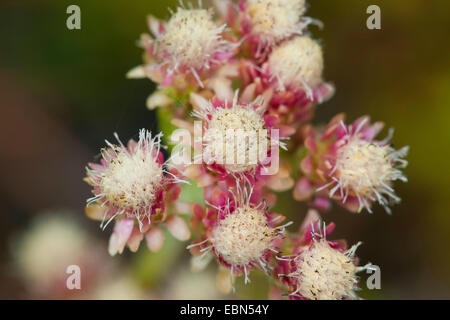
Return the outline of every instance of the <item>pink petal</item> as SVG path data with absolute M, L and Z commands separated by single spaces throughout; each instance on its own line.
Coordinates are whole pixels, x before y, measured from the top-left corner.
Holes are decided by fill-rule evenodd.
M 311 209 L 309 209 L 306 216 L 303 221 L 301 226 L 300 229 L 302 232 L 306 232 L 310 229 L 311 225 L 311 224 L 315 224 L 318 220 L 319 222 L 321 218 L 317 210 Z
M 302 201 L 307 199 L 310 198 L 314 191 L 312 186 L 308 178 L 304 177 L 302 177 L 297 183 L 294 190 L 294 198 L 298 201 Z
M 130 251 L 135 252 L 137 252 L 138 249 L 140 244 L 143 239 L 144 235 L 140 232 L 139 227 L 135 226 L 131 235 L 127 243 L 130 250 Z
M 161 88 L 164 88 L 169 86 L 173 83 L 174 79 L 174 76 L 172 75 L 165 74 L 162 82 L 160 85 Z
M 158 227 L 153 227 L 146 233 L 145 237 L 147 245 L 150 251 L 154 252 L 158 252 L 162 247 L 164 242 L 164 234 L 162 230 Z
M 312 157 L 308 155 L 302 160 L 300 166 L 303 172 L 307 174 L 311 174 L 312 173 L 314 168 L 313 165 L 313 159 Z
M 316 90 L 315 90 L 314 94 L 314 98 L 317 102 L 322 103 L 326 101 L 332 97 L 334 95 L 335 91 L 335 87 L 330 83 L 325 83 Z
M 155 38 L 159 38 L 162 34 L 164 32 L 164 28 L 163 28 L 161 23 L 158 19 L 151 15 L 147 17 L 147 23 L 150 30 Z
M 291 127 L 286 125 L 283 125 L 279 127 L 280 131 L 280 137 L 288 137 L 294 134 L 296 131 L 295 129 Z
M 123 219 L 116 221 L 113 233 L 109 240 L 109 245 L 108 250 L 110 255 L 113 256 L 117 253 L 121 254 L 127 242 L 131 235 L 133 229 L 134 223 L 134 219 L 123 218 Z
M 352 212 L 359 213 L 360 211 L 360 207 L 359 200 L 356 198 L 358 197 L 350 196 L 346 199 L 346 202 L 344 203 L 340 203 L 343 207 Z
M 191 235 L 190 231 L 187 224 L 184 219 L 178 216 L 173 216 L 167 220 L 166 224 L 169 231 L 175 238 L 181 241 L 185 241 L 189 239 Z
M 266 127 L 270 127 L 269 128 L 274 126 L 278 123 L 280 122 L 278 116 L 274 115 L 266 115 L 264 118 L 265 123 Z
M 324 197 L 316 197 L 316 199 L 314 201 L 314 206 L 319 209 L 325 211 L 327 211 L 331 209 L 331 204 L 329 199 Z
M 317 145 L 314 140 L 313 137 L 309 136 L 308 136 L 305 140 L 304 144 L 306 148 L 312 152 L 312 153 L 316 153 L 317 151 Z
M 384 127 L 384 123 L 380 122 L 377 122 L 375 123 L 364 130 L 363 134 L 363 138 L 368 141 L 370 141 L 374 139 L 383 128 Z
M 197 220 L 201 221 L 205 213 L 203 209 L 199 204 L 195 203 L 193 207 L 193 211 L 194 215 Z

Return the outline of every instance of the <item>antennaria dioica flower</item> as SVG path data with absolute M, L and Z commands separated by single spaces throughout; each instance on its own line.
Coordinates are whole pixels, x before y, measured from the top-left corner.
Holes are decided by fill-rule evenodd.
M 324 225 L 318 210 L 325 212 L 332 209 L 333 200 L 351 212 L 374 211 L 374 204 L 378 203 L 390 214 L 392 204 L 400 201 L 394 190 L 395 180 L 408 181 L 402 171 L 406 166 L 407 146 L 396 150 L 390 143 L 392 129 L 384 140 L 375 139 L 383 127 L 381 122 L 372 123 L 366 115 L 347 125 L 342 114 L 337 115 L 325 126 L 313 125 L 314 110 L 333 96 L 334 86 L 324 80 L 325 63 L 321 44 L 312 38 L 309 28 L 311 24 L 322 25 L 319 21 L 305 16 L 307 3 L 303 0 L 242 0 L 238 2 L 216 0 L 216 8 L 181 3 L 166 22 L 149 16 L 148 23 L 151 35 L 143 34 L 138 43 L 144 51 L 143 64 L 128 71 L 128 78 L 149 78 L 158 86 L 147 100 L 147 108 L 160 110 L 176 129 L 183 130 L 188 149 L 198 153 L 193 161 L 174 164 L 170 156 L 165 160 L 161 149 L 162 132 L 154 135 L 144 129 L 140 130 L 138 141 L 131 140 L 125 145 L 116 137 L 116 144 L 110 143 L 102 150 L 100 163 L 89 163 L 85 180 L 92 186 L 93 197 L 88 200 L 86 212 L 89 217 L 100 221 L 103 228 L 114 221 L 114 230 L 109 243 L 109 254 L 122 253 L 126 245 L 134 253 L 144 238 L 150 251 L 159 251 L 164 241 L 164 228 L 182 242 L 194 238 L 187 247 L 192 254 L 191 270 L 200 271 L 213 261 L 217 262 L 221 291 L 233 290 L 236 277 L 242 276 L 245 283 L 250 282 L 252 270 L 260 268 L 289 299 L 357 299 L 358 272 L 369 269 L 371 265 L 358 266 L 355 246 L 348 248 L 344 241 L 327 240 L 335 224 Z M 276 213 L 277 192 L 292 190 L 295 200 L 303 202 L 310 208 L 299 232 L 292 232 L 282 213 Z M 202 201 L 179 198 L 184 182 L 191 182 L 201 189 Z M 276 170 L 268 174 L 263 170 L 274 163 Z M 189 213 L 189 224 L 178 213 Z M 166 138 L 172 134 L 164 131 Z

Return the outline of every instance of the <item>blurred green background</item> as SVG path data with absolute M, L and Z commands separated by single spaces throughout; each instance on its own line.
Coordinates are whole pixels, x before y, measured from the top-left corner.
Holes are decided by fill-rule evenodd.
M 162 18 L 170 16 L 167 7 L 175 7 L 176 1 L 69 1 L 7 0 L 0 3 L 0 143 L 0 199 L 1 203 L 0 246 L 0 299 L 30 298 L 30 287 L 17 266 L 15 241 L 34 227 L 34 220 L 45 210 L 70 210 L 74 218 L 105 251 L 111 229 L 101 232 L 96 223 L 84 217 L 83 206 L 91 190 L 81 179 L 86 165 L 116 130 L 123 139 L 134 138 L 139 128 L 157 129 L 155 114 L 145 109 L 145 99 L 154 88 L 150 80 L 125 80 L 125 72 L 141 62 L 141 50 L 135 46 L 139 35 L 147 30 L 145 16 L 150 13 Z M 307 14 L 325 22 L 324 30 L 312 29 L 315 38 L 321 39 L 324 47 L 326 67 L 325 78 L 335 83 L 337 90 L 335 97 L 318 108 L 315 123 L 324 123 L 338 112 L 346 112 L 350 121 L 365 113 L 397 130 L 393 141 L 397 147 L 410 144 L 409 167 L 405 170 L 410 182 L 395 187 L 404 202 L 394 207 L 391 217 L 378 207 L 373 215 L 348 213 L 336 207 L 323 217 L 338 224 L 333 239 L 346 238 L 350 243 L 365 242 L 358 252 L 363 264 L 369 261 L 381 267 L 382 290 L 363 290 L 361 297 L 375 299 L 450 299 L 450 218 L 449 209 L 450 171 L 447 166 L 450 158 L 450 45 L 448 34 L 450 30 L 450 1 L 312 0 Z M 211 266 L 202 276 L 189 273 L 188 254 L 181 244 L 168 236 L 163 252 L 151 255 L 144 246 L 134 255 L 127 253 L 119 257 L 107 258 L 96 267 L 101 268 L 111 260 L 118 264 L 119 274 L 128 276 L 135 285 L 154 298 L 222 298 L 214 289 L 215 265 Z M 266 298 L 266 281 L 255 273 L 252 283 L 228 298 Z M 290 200 L 290 193 L 279 196 L 284 205 L 278 209 L 299 223 L 304 216 L 306 207 Z M 81 7 L 82 29 L 70 31 L 66 27 L 66 9 L 72 3 Z M 368 30 L 366 8 L 373 3 L 381 7 L 382 30 Z M 115 282 L 116 277 L 112 276 L 106 281 Z

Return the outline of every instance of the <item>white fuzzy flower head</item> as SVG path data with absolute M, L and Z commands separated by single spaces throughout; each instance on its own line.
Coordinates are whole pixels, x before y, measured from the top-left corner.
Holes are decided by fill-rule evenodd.
M 301 17 L 305 11 L 305 0 L 247 0 L 246 13 L 250 21 L 252 28 L 252 33 L 260 36 L 262 41 L 271 45 L 294 34 L 301 34 L 302 28 L 300 23 Z
M 223 49 L 225 42 L 221 36 L 225 26 L 218 27 L 214 22 L 212 18 L 212 11 L 203 9 L 190 9 L 178 8 L 167 24 L 165 32 L 160 39 L 159 50 L 162 59 L 171 61 L 171 67 L 173 71 L 180 67 L 197 70 L 205 68 L 209 68 L 209 64 L 214 61 L 214 55 Z
M 118 214 L 125 214 L 139 218 L 151 215 L 151 210 L 157 199 L 158 194 L 164 186 L 165 180 L 164 173 L 166 172 L 162 164 L 157 161 L 160 147 L 160 134 L 153 137 L 149 131 L 142 129 L 139 133 L 139 138 L 138 142 L 131 141 L 127 147 L 122 144 L 116 135 L 119 145 L 113 145 L 107 141 L 108 147 L 102 150 L 102 155 L 105 162 L 101 165 L 92 165 L 87 170 L 88 181 L 94 186 L 94 193 L 96 196 L 88 200 L 88 205 L 93 202 L 97 202 L 108 207 Z
M 152 141 L 148 132 L 141 135 L 138 146 L 135 151 L 131 153 L 121 147 L 116 150 L 117 154 L 103 174 L 101 185 L 106 198 L 109 202 L 119 207 L 128 207 L 134 210 L 151 205 L 155 199 L 157 190 L 161 189 L 161 183 L 163 176 L 162 166 L 157 162 L 151 148 L 149 150 L 148 146 Z
M 136 210 L 141 207 L 149 206 L 154 201 L 156 194 L 156 190 L 160 188 L 160 184 L 162 179 L 162 167 L 156 162 L 154 157 L 146 151 L 139 149 L 133 155 L 126 152 L 119 152 L 118 157 L 113 160 L 108 168 L 104 173 L 102 181 L 102 187 L 106 197 L 109 202 L 119 207 L 123 206 L 132 208 Z
M 33 290 L 41 290 L 45 292 L 58 282 L 64 274 L 67 267 L 71 264 L 84 262 L 89 250 L 89 239 L 84 229 L 79 226 L 76 220 L 70 215 L 63 211 L 57 211 L 55 212 L 47 212 L 40 214 L 33 222 L 32 228 L 28 230 L 19 240 L 17 244 L 17 249 L 13 253 L 17 255 L 16 260 L 20 271 L 29 283 Z
M 288 41 L 282 44 L 273 50 L 269 57 L 268 64 L 268 68 L 272 79 L 276 79 L 281 90 L 288 88 L 302 88 L 305 90 L 310 90 L 318 86 L 322 81 L 322 74 L 324 65 L 322 48 L 317 42 L 306 36 L 301 36 Z
M 292 275 L 297 281 L 297 292 L 306 298 L 314 300 L 338 300 L 348 298 L 355 299 L 356 295 L 354 291 L 357 280 L 356 273 L 360 270 L 353 264 L 353 257 L 356 246 L 344 253 L 330 247 L 325 238 L 319 240 L 315 240 L 311 247 L 301 253 L 298 259 L 297 269 Z
M 213 239 L 210 240 L 212 243 L 216 252 L 228 263 L 233 266 L 246 266 L 253 262 L 259 262 L 264 256 L 265 252 L 273 247 L 273 241 L 277 234 L 277 230 L 269 226 L 263 210 L 259 210 L 246 205 L 237 209 L 232 213 L 228 214 L 225 218 L 221 220 L 213 232 Z
M 243 105 L 238 104 L 235 99 L 231 107 L 217 108 L 210 107 L 197 115 L 208 123 L 204 136 L 204 155 L 207 163 L 215 162 L 213 163 L 223 164 L 226 169 L 232 173 L 239 173 L 251 171 L 256 168 L 261 161 L 267 157 L 268 139 L 268 133 L 265 128 L 265 124 L 261 108 L 254 109 L 254 103 Z M 209 119 L 207 115 L 211 116 Z
M 348 142 L 337 150 L 337 158 L 335 170 L 335 175 L 338 180 L 338 187 L 344 190 L 348 193 L 354 194 L 360 199 L 361 207 L 366 207 L 370 210 L 367 200 L 380 202 L 387 210 L 388 201 L 383 195 L 387 195 L 396 202 L 400 201 L 391 187 L 392 182 L 396 180 L 406 181 L 406 178 L 398 168 L 406 166 L 407 162 L 401 158 L 407 154 L 408 147 L 396 151 L 388 145 L 382 145 L 374 143 L 361 139 L 357 136 L 350 137 Z

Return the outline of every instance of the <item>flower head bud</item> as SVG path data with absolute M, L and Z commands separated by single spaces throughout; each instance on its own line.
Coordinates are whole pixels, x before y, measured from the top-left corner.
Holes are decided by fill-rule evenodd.
M 52 299 L 68 295 L 80 298 L 80 290 L 75 290 L 71 292 L 64 292 L 67 286 L 62 286 L 64 271 L 71 265 L 78 265 L 83 271 L 83 290 L 91 291 L 96 285 L 96 280 L 107 268 L 108 258 L 97 244 L 96 239 L 92 238 L 85 228 L 77 220 L 78 216 L 65 211 L 53 211 L 39 212 L 32 220 L 29 228 L 13 242 L 13 249 L 14 261 L 17 272 L 23 279 L 24 286 L 31 298 Z
M 266 129 L 263 115 L 264 111 L 263 108 L 257 106 L 257 101 L 245 105 L 237 104 L 237 96 L 231 105 L 221 105 L 215 106 L 211 102 L 204 109 L 196 112 L 196 116 L 202 119 L 205 123 L 205 131 L 203 139 L 204 143 L 204 160 L 209 163 L 223 164 L 225 169 L 231 173 L 240 173 L 252 171 L 256 169 L 260 163 L 266 159 L 268 150 L 268 132 Z
M 169 72 L 174 71 L 180 67 L 189 70 L 198 70 L 209 67 L 211 63 L 216 62 L 220 53 L 224 51 L 227 41 L 223 40 L 221 35 L 226 25 L 218 27 L 212 19 L 212 11 L 204 9 L 187 9 L 179 8 L 166 25 L 165 31 L 162 35 L 158 45 L 158 51 L 161 59 L 165 60 L 170 62 Z
M 255 141 L 250 141 L 240 148 L 237 145 L 232 152 L 234 152 L 233 157 L 234 163 L 225 163 L 225 168 L 229 171 L 235 173 L 244 172 L 254 170 L 257 166 L 257 162 L 251 163 L 250 158 L 250 154 L 252 147 L 256 147 L 253 151 L 257 152 L 257 146 L 250 145 L 255 142 L 258 143 L 259 135 L 264 129 L 264 121 L 260 114 L 250 108 L 237 105 L 229 109 L 224 107 L 216 110 L 209 124 L 209 127 L 205 134 L 206 146 L 206 154 L 211 154 L 213 159 L 219 160 L 221 153 L 226 160 L 227 142 L 234 147 L 234 136 L 232 137 L 233 141 L 227 136 L 227 132 L 235 133 L 237 136 L 237 130 L 242 130 L 247 133 L 254 133 Z M 237 163 L 237 154 L 245 154 L 245 158 L 244 163 Z M 237 140 L 243 138 L 236 136 Z
M 356 248 L 353 248 L 346 252 L 342 252 L 331 247 L 325 238 L 313 242 L 309 248 L 302 252 L 298 258 L 297 264 L 297 268 L 292 275 L 297 281 L 297 292 L 307 299 L 318 300 L 338 300 L 348 298 L 356 298 L 354 291 L 357 280 L 356 274 L 358 270 L 353 261 L 353 255 Z
M 163 169 L 161 164 L 157 162 L 153 153 L 145 147 L 137 147 L 133 153 L 129 152 L 120 147 L 114 147 L 117 157 L 113 158 L 102 174 L 100 185 L 106 200 L 112 205 L 133 212 L 137 212 L 144 208 L 151 207 L 156 198 L 157 194 L 161 187 L 161 183 L 163 178 Z
M 259 268 L 267 273 L 267 265 L 271 256 L 278 251 L 282 241 L 285 228 L 292 223 L 280 224 L 285 218 L 281 215 L 269 212 L 265 202 L 263 202 L 257 189 L 253 197 L 256 185 L 241 184 L 236 181 L 236 188 L 231 192 L 223 186 L 215 188 L 213 197 L 208 197 L 208 203 L 211 208 L 204 210 L 198 205 L 194 210 L 194 221 L 200 221 L 205 228 L 205 235 L 197 241 L 187 247 L 200 260 L 208 255 L 211 250 L 218 262 L 229 269 L 232 275 L 244 274 L 246 284 L 249 280 L 249 272 L 254 268 Z
M 305 36 L 301 36 L 288 41 L 282 44 L 273 50 L 269 57 L 268 64 L 268 70 L 272 78 L 277 80 L 278 84 L 281 89 L 294 88 L 302 88 L 308 90 L 315 88 L 322 82 L 323 60 L 323 55 L 321 46 L 315 41 L 310 38 Z
M 252 30 L 252 34 L 260 36 L 261 40 L 267 44 L 273 44 L 294 34 L 300 34 L 302 30 L 300 23 L 301 17 L 305 11 L 305 0 L 248 0 L 246 4 L 246 9 L 245 11 L 251 25 Z
M 229 264 L 233 266 L 244 266 L 263 258 L 267 250 L 272 247 L 273 241 L 277 234 L 276 230 L 268 225 L 264 211 L 245 206 L 236 209 L 233 213 L 228 215 L 223 219 L 219 221 L 218 225 L 213 232 L 213 237 L 211 241 L 217 254 L 225 260 Z
M 163 165 L 159 158 L 160 134 L 153 138 L 149 132 L 141 129 L 138 142 L 131 142 L 128 148 L 121 143 L 119 145 L 115 145 L 108 143 L 109 147 L 102 150 L 103 161 L 101 165 L 90 165 L 91 169 L 87 169 L 88 182 L 95 186 L 94 193 L 96 197 L 90 199 L 88 203 L 96 201 L 108 206 L 110 209 L 129 216 L 140 218 L 149 216 L 158 196 L 163 189 L 164 182 Z
M 392 166 L 398 158 L 399 154 L 388 145 L 378 145 L 360 138 L 354 137 L 345 145 L 338 149 L 337 153 L 336 174 L 343 188 L 348 188 L 361 197 L 371 197 L 373 193 L 386 193 L 386 187 L 393 181 L 403 177 L 401 171 Z
M 85 181 L 92 185 L 94 197 L 88 199 L 86 212 L 91 218 L 103 221 L 101 225 L 104 229 L 112 220 L 116 221 L 113 233 L 109 243 L 109 251 L 111 255 L 122 252 L 127 243 L 131 251 L 136 251 L 143 237 L 147 232 L 147 241 L 151 250 L 158 248 L 162 238 L 150 229 L 151 217 L 158 223 L 165 219 L 164 211 L 166 206 L 166 194 L 173 191 L 170 196 L 175 200 L 178 195 L 179 187 L 174 185 L 181 181 L 174 172 L 167 172 L 160 149 L 161 133 L 153 137 L 149 131 L 142 129 L 139 133 L 138 143 L 131 139 L 127 146 L 122 144 L 116 134 L 119 145 L 112 144 L 107 141 L 108 147 L 101 150 L 102 159 L 100 164 L 89 164 Z
M 388 137 L 381 141 L 373 139 L 383 126 L 382 122 L 370 125 L 368 117 L 362 117 L 348 127 L 342 122 L 334 129 L 337 139 L 332 148 L 334 161 L 325 164 L 330 168 L 329 175 L 332 181 L 317 190 L 333 186 L 330 190 L 330 197 L 336 197 L 342 200 L 343 204 L 351 208 L 359 205 L 359 212 L 364 208 L 371 212 L 371 204 L 376 201 L 382 205 L 389 214 L 391 211 L 388 205 L 400 202 L 400 198 L 396 195 L 392 185 L 394 181 L 399 180 L 406 182 L 407 179 L 400 169 L 407 167 L 407 161 L 403 159 L 408 153 L 409 147 L 404 147 L 398 150 L 393 149 L 388 143 L 394 131 L 390 130 Z

